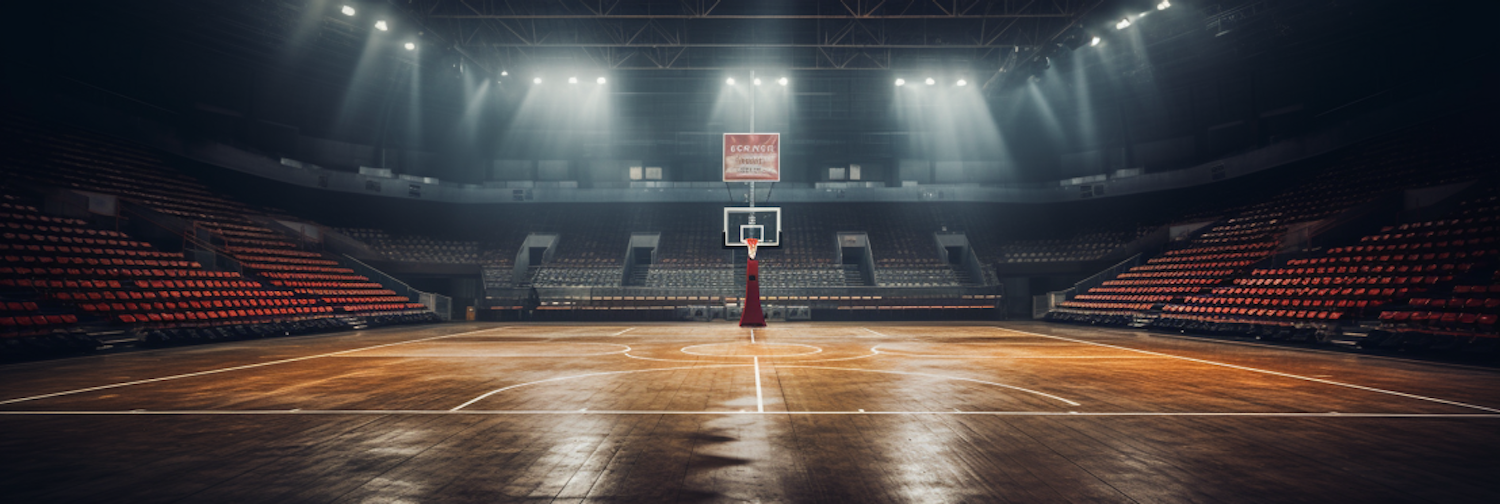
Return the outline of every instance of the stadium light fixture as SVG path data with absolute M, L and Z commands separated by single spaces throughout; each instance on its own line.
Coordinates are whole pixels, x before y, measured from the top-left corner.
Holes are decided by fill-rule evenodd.
M 900 87 L 900 86 L 904 86 L 907 82 L 905 80 L 901 78 L 897 78 L 895 81 L 895 86 Z
M 1159 4 L 1155 5 L 1157 10 L 1164 10 L 1172 6 L 1169 0 L 1162 0 Z
M 343 5 L 341 9 L 342 14 L 349 16 L 353 16 L 356 14 L 356 10 L 352 7 L 348 5 Z
M 936 79 L 930 77 L 925 79 L 925 84 L 930 86 L 936 84 Z
M 579 82 L 578 81 L 577 77 L 569 77 L 568 79 L 568 83 L 571 84 L 576 84 Z
M 382 20 L 378 20 L 374 25 L 375 28 L 380 31 L 388 31 L 388 25 L 386 21 Z
M 783 86 L 787 86 L 789 82 L 788 78 L 784 77 L 780 77 L 777 81 L 779 85 Z
M 1095 36 L 1091 40 L 1089 45 L 1092 47 L 1097 46 L 1099 45 L 1101 41 L 1100 37 Z
M 731 77 L 730 77 L 725 80 L 725 84 L 728 85 L 734 85 L 735 83 L 735 79 Z
M 1125 28 L 1130 26 L 1132 24 L 1128 18 L 1124 18 L 1117 22 L 1115 26 L 1118 30 L 1122 30 Z
M 503 71 L 499 74 L 503 77 L 509 75 L 508 72 L 509 71 Z
M 404 44 L 404 48 L 409 51 L 415 50 L 416 46 L 413 42 L 408 42 Z
M 532 80 L 533 84 L 541 84 L 542 82 L 542 78 L 538 77 L 537 77 Z
M 959 79 L 956 83 L 956 85 L 961 87 L 966 86 L 967 86 L 968 82 L 964 79 Z
M 752 82 L 752 84 L 756 86 L 760 86 L 762 82 L 760 78 L 754 78 Z
M 600 85 L 604 85 L 607 81 L 606 78 L 601 76 L 596 79 L 596 83 Z

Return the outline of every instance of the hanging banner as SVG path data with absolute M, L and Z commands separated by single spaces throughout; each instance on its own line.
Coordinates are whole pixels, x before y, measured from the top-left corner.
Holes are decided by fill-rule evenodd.
M 778 182 L 780 178 L 779 155 L 779 133 L 766 133 L 762 134 L 748 133 L 724 133 L 723 182 Z

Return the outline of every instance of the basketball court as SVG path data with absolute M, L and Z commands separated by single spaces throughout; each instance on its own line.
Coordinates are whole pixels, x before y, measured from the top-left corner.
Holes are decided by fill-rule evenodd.
M 257 495 L 268 501 L 468 501 L 792 502 L 1183 501 L 1481 501 L 1500 491 L 1487 461 L 1500 442 L 1500 373 L 1489 369 L 1032 323 L 881 324 L 785 323 L 750 330 L 730 323 L 680 324 L 458 324 L 219 344 L 22 364 L 0 368 L 0 446 L 6 453 L 0 486 L 19 501 L 213 501 Z

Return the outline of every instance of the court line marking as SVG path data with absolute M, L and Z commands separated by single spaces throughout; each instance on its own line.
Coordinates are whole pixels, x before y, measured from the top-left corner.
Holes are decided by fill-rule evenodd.
M 751 344 L 755 344 L 756 343 L 755 334 L 755 329 L 750 329 L 750 338 Z
M 869 358 L 878 356 L 883 354 L 871 351 L 872 353 L 857 356 L 840 358 L 839 358 L 804 360 L 795 360 L 790 362 L 803 363 L 810 363 L 827 362 L 844 361 Z
M 778 415 L 857 415 L 992 416 L 1041 417 L 1188 417 L 1279 418 L 1424 419 L 1500 419 L 1500 414 L 1476 413 L 1344 413 L 1322 412 L 1071 412 L 1023 411 L 778 411 L 767 413 L 739 411 L 560 410 L 312 410 L 115 410 L 0 411 L 0 416 L 127 416 L 135 415 L 180 416 L 194 415 L 209 416 L 340 415 L 490 415 L 494 416 L 613 415 L 740 415 L 755 414 Z
M 630 327 L 628 328 L 623 330 L 612 334 L 609 336 L 613 337 L 617 337 L 636 329 L 638 327 Z
M 254 368 L 340 355 L 374 349 L 466 335 L 485 332 L 509 329 L 510 326 L 500 327 L 391 343 L 340 351 L 230 367 L 118 383 L 70 390 L 11 399 L 0 401 L 0 405 L 11 404 L 35 400 L 75 394 L 171 380 Z
M 463 354 L 416 354 L 394 355 L 356 356 L 338 356 L 344 358 L 471 358 L 503 358 L 520 357 L 543 358 L 590 357 L 623 354 L 633 350 L 630 346 L 622 344 L 590 342 L 556 343 L 543 343 L 541 344 L 554 345 L 600 345 L 622 347 L 624 350 L 600 353 L 578 354 L 511 354 L 507 355 Z
M 544 383 L 592 377 L 662 371 L 714 368 L 737 367 L 750 367 L 746 364 L 732 364 L 730 365 L 716 365 L 686 366 L 676 367 L 590 373 L 557 377 L 516 384 L 493 390 L 452 408 L 447 411 L 459 411 L 466 407 L 496 394 L 521 387 Z
M 889 374 L 916 376 L 958 381 L 963 381 L 999 387 L 1033 394 L 1056 400 L 1072 406 L 1080 406 L 1080 403 L 1054 395 L 1038 391 L 1000 383 L 961 377 L 902 371 L 880 370 L 818 366 L 784 365 L 780 365 L 779 368 L 800 368 L 845 371 L 850 371 Z
M 1164 358 L 1160 356 L 1005 356 L 983 355 L 952 355 L 930 354 L 911 354 L 879 350 L 885 344 L 880 344 L 871 348 L 872 352 L 882 355 L 902 357 L 935 358 L 964 359 L 1151 359 Z
M 712 357 L 743 357 L 741 356 L 697 353 L 687 350 L 691 348 L 726 345 L 734 345 L 737 343 L 706 343 L 704 344 L 692 345 L 679 349 L 679 352 L 690 355 L 694 355 Z M 815 349 L 811 352 L 796 354 L 791 354 L 776 356 L 767 356 L 770 357 L 787 357 L 818 354 L 824 350 L 820 347 L 811 345 L 792 343 L 765 343 L 766 346 L 797 346 Z
M 1099 346 L 1190 361 L 1217 366 L 1272 375 L 1361 390 L 1381 393 L 1426 401 L 1474 409 L 1495 413 L 1500 413 L 1500 409 L 1493 408 L 1444 399 L 1329 380 L 1269 370 L 1200 359 L 1089 341 L 1004 328 L 994 326 L 994 329 L 1050 338 L 1077 343 Z
M 764 413 L 764 403 L 762 390 L 760 366 L 758 357 L 754 357 L 755 386 L 757 403 L 757 412 Z
M 803 363 L 814 363 L 844 361 L 862 359 L 884 355 L 879 353 L 871 353 L 850 357 L 823 359 L 795 359 L 790 362 Z M 680 359 L 669 359 L 648 357 L 632 355 L 624 352 L 624 356 L 634 359 L 664 362 L 702 362 L 702 360 Z M 719 357 L 732 358 L 736 356 L 714 356 L 705 354 L 706 357 Z M 790 356 L 764 356 L 768 358 L 775 358 L 788 357 Z M 814 355 L 812 354 L 797 354 L 800 355 Z
M 664 362 L 701 362 L 701 360 L 681 359 L 668 359 L 645 357 L 632 355 L 628 353 L 623 353 L 624 356 L 634 359 Z
M 869 327 L 862 327 L 860 328 L 878 336 L 886 338 L 892 338 L 892 337 L 882 333 L 873 330 L 868 328 Z

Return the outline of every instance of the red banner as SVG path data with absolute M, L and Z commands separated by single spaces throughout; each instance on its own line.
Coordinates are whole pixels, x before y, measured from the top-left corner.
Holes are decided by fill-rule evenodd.
M 780 180 L 779 154 L 779 133 L 757 134 L 736 134 L 724 133 L 723 182 L 740 182 L 765 181 L 776 182 Z

